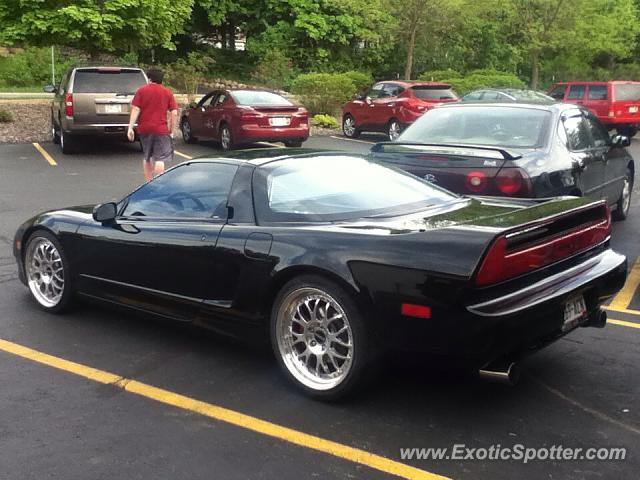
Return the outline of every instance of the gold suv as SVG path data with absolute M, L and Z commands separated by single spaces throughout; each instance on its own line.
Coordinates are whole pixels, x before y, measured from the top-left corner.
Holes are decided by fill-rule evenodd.
M 44 87 L 44 92 L 55 93 L 51 111 L 52 134 L 54 143 L 60 144 L 63 153 L 72 153 L 77 145 L 79 137 L 88 136 L 113 136 L 125 139 L 129 114 L 134 93 L 141 86 L 149 82 L 142 69 L 133 67 L 98 66 L 96 67 L 72 67 L 66 72 L 58 86 L 48 85 Z

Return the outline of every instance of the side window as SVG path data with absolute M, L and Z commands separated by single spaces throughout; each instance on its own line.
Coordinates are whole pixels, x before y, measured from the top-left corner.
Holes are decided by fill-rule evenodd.
M 217 93 L 211 93 L 206 96 L 202 99 L 200 101 L 198 104 L 198 107 L 206 108 L 210 106 L 216 97 Z
M 563 100 L 565 95 L 566 90 L 566 86 L 564 85 L 560 85 L 556 87 L 548 94 L 548 95 L 557 100 Z
M 180 166 L 169 171 L 146 184 L 134 192 L 125 201 L 122 216 L 133 217 L 138 216 L 145 217 L 168 218 L 202 218 L 225 219 L 227 214 L 226 204 L 233 179 L 237 170 L 237 166 L 228 164 L 201 162 L 194 162 Z
M 588 92 L 588 100 L 607 100 L 607 85 L 590 85 Z
M 595 147 L 603 147 L 609 145 L 610 141 L 609 133 L 605 127 L 592 114 L 588 114 L 585 119 L 588 125 Z
M 217 98 L 215 102 L 214 107 L 221 107 L 222 105 L 225 101 L 227 97 L 226 96 L 224 93 L 221 93 Z
M 385 97 L 393 97 L 397 96 L 404 91 L 404 88 L 399 85 L 395 84 L 385 84 L 383 88 L 383 92 Z
M 570 100 L 582 100 L 584 97 L 585 92 L 586 88 L 584 85 L 571 85 L 570 88 L 568 98 Z
M 592 146 L 591 139 L 589 132 L 590 128 L 585 119 L 582 115 L 578 114 L 564 119 L 563 123 L 568 141 L 568 148 L 573 151 L 579 151 L 587 149 Z
M 498 100 L 502 101 L 506 100 L 506 97 L 498 92 L 492 91 L 485 91 L 482 99 L 485 100 Z
M 69 80 L 71 73 L 69 72 L 64 75 L 59 85 L 58 91 L 58 95 L 63 95 L 66 91 Z
M 468 94 L 464 96 L 464 100 L 479 100 L 481 97 L 483 92 L 481 91 L 477 91 Z
M 376 84 L 367 92 L 367 96 L 371 98 L 372 99 L 378 98 L 382 95 L 383 84 Z

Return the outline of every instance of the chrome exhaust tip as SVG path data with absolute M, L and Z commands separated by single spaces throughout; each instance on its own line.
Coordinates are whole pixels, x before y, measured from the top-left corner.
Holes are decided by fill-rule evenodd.
M 584 327 L 605 328 L 607 321 L 607 314 L 605 310 L 599 310 L 594 312 L 586 322 L 581 325 Z
M 480 377 L 485 380 L 504 384 L 512 386 L 516 385 L 518 383 L 520 376 L 520 367 L 518 363 L 514 362 L 507 362 L 505 363 L 501 363 L 491 364 L 483 368 L 478 371 Z

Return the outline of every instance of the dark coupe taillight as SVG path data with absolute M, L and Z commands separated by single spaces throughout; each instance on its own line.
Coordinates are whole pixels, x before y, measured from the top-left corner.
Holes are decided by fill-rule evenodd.
M 73 117 L 74 113 L 73 94 L 69 93 L 68 92 L 65 96 L 65 115 L 68 117 Z
M 465 184 L 468 191 L 475 193 L 482 193 L 487 190 L 488 182 L 487 177 L 485 173 L 481 171 L 471 171 L 466 175 Z
M 535 234 L 536 227 L 498 237 L 492 244 L 477 273 L 475 281 L 477 286 L 484 286 L 498 283 L 552 264 L 589 249 L 603 242 L 611 235 L 611 219 L 608 207 L 603 205 L 594 210 L 598 214 L 598 218 L 549 236 L 544 236 L 533 241 L 521 241 L 520 237 L 530 237 Z M 539 231 L 543 232 L 551 227 L 544 225 L 539 227 Z
M 507 167 L 500 170 L 495 178 L 495 183 L 498 190 L 504 195 L 524 197 L 531 196 L 532 190 L 531 182 L 529 176 L 521 168 L 515 167 Z

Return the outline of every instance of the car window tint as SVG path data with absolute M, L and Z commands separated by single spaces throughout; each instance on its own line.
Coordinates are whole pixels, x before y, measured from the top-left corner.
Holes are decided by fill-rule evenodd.
M 591 139 L 589 132 L 590 128 L 582 115 L 575 115 L 564 119 L 563 123 L 568 140 L 568 147 L 570 150 L 577 151 L 584 150 L 592 146 Z
M 614 84 L 614 92 L 615 100 L 620 101 L 640 101 L 640 83 L 636 83 L 632 84 Z
M 135 93 L 138 88 L 146 84 L 146 80 L 142 72 L 138 70 L 132 71 L 110 70 L 77 70 L 73 82 L 73 93 L 124 93 L 131 94 Z
M 549 96 L 557 100 L 561 100 L 564 99 L 565 91 L 566 91 L 566 87 L 565 85 L 561 85 L 556 87 L 550 92 L 549 91 Z
M 261 106 L 263 105 L 268 106 L 293 106 L 293 104 L 288 100 L 280 95 L 268 91 L 254 90 L 235 90 L 230 92 L 231 96 L 238 105 Z
M 419 85 L 411 87 L 414 96 L 426 100 L 454 100 L 458 98 L 455 92 L 449 86 L 429 85 Z
M 572 85 L 570 88 L 568 98 L 570 100 L 578 100 L 583 99 L 586 88 L 584 85 Z
M 610 143 L 610 139 L 609 134 L 607 130 L 593 115 L 590 114 L 586 116 L 585 120 L 589 128 L 595 147 L 601 147 L 606 146 Z
M 170 170 L 140 188 L 131 194 L 125 202 L 123 216 L 139 216 L 169 218 L 204 218 L 225 219 L 227 214 L 226 203 L 233 179 L 237 170 L 237 166 L 229 164 L 201 162 L 193 162 Z
M 473 92 L 468 94 L 463 97 L 464 100 L 479 100 L 481 97 L 483 93 L 482 91 L 476 91 L 478 92 Z
M 607 100 L 607 85 L 590 85 L 588 92 L 588 100 Z
M 201 99 L 199 103 L 198 102 L 198 107 L 203 107 L 205 108 L 211 105 L 211 104 L 215 99 L 217 94 L 210 94 Z
M 373 99 L 374 98 L 378 98 L 382 95 L 383 84 L 376 84 L 368 91 L 366 96 L 367 96 Z
M 404 88 L 399 85 L 395 84 L 385 84 L 383 91 L 385 95 L 386 96 L 391 97 L 399 95 L 403 90 L 404 92 Z
M 217 107 L 217 106 L 221 106 L 225 101 L 227 97 L 224 93 L 222 94 L 220 94 L 217 98 L 214 105 Z

